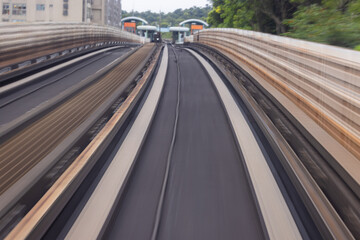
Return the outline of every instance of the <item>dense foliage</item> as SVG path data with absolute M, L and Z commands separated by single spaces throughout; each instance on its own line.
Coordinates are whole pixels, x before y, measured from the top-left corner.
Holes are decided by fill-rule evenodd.
M 355 48 L 360 48 L 360 0 L 210 0 L 213 4 L 213 8 L 209 13 L 207 21 L 214 27 L 230 27 L 254 30 L 263 32 L 279 34 L 302 39 L 341 46 Z
M 286 32 L 286 27 L 283 21 L 292 16 L 292 15 L 296 9 L 296 3 L 290 0 L 211 0 L 213 4 L 213 9 L 209 14 L 208 21 L 212 26 L 223 27 L 232 27 L 246 29 L 251 29 L 260 31 L 280 34 Z
M 205 7 L 194 7 L 187 9 L 178 9 L 173 12 L 167 13 L 155 13 L 150 11 L 142 12 L 123 12 L 123 17 L 131 16 L 135 16 L 143 18 L 147 20 L 149 24 L 163 27 L 176 26 L 184 20 L 191 18 L 201 19 L 208 22 L 213 27 L 219 27 L 238 28 L 258 31 L 282 35 L 323 43 L 352 48 L 360 50 L 360 0 L 208 0 L 212 3 L 212 7 L 208 5 Z
M 211 10 L 211 6 L 207 5 L 204 7 L 192 7 L 188 9 L 178 9 L 173 12 L 165 13 L 161 13 L 161 19 L 160 17 L 160 13 L 155 13 L 150 11 L 142 12 L 129 12 L 123 11 L 122 16 L 125 17 L 132 16 L 136 16 L 144 19 L 149 22 L 150 25 L 154 25 L 156 26 L 160 25 L 160 18 L 161 20 L 161 27 L 178 26 L 179 23 L 187 19 L 193 18 L 200 19 L 206 21 L 208 14 Z

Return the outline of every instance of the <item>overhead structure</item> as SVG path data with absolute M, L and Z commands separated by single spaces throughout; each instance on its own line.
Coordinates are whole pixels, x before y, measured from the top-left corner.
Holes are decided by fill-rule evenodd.
M 203 29 L 204 29 L 204 26 L 207 27 L 209 26 L 209 24 L 202 20 L 198 19 L 189 19 L 184 21 L 179 24 L 180 26 L 185 27 L 186 24 L 189 24 L 190 26 L 190 34 L 194 34 L 194 33 Z
M 149 38 L 152 42 L 154 39 L 154 33 L 158 31 L 157 27 L 155 26 L 145 25 L 141 25 L 143 26 L 138 26 L 137 29 L 138 34 L 142 37 Z
M 121 20 L 122 30 L 124 30 L 132 33 L 136 33 L 136 22 L 142 22 L 143 25 L 148 25 L 148 22 L 145 20 L 141 18 L 133 16 L 131 16 L 129 17 L 124 18 Z
M 134 33 L 146 38 L 150 38 L 152 42 L 156 32 L 165 32 L 159 27 L 154 26 L 150 26 L 146 20 L 139 17 L 132 16 L 130 17 L 126 17 L 121 20 L 122 25 L 122 29 L 129 32 Z M 195 33 L 209 26 L 209 24 L 202 20 L 198 19 L 188 19 L 180 23 L 178 27 L 171 27 L 167 30 L 173 33 L 172 36 L 174 43 L 182 44 L 185 37 Z M 137 25 L 137 22 L 141 22 L 143 25 Z
M 123 22 L 133 22 L 131 21 L 137 22 L 135 21 L 141 22 L 146 25 L 148 25 L 148 22 L 144 19 L 138 17 L 132 16 L 124 18 L 120 21 Z
M 184 38 L 189 31 L 189 28 L 187 27 L 171 27 L 170 26 L 169 31 L 173 33 L 173 42 L 175 42 L 177 44 L 182 44 L 184 42 Z
M 189 24 L 196 23 L 200 23 L 200 24 L 205 26 L 207 27 L 209 26 L 208 23 L 205 22 L 205 21 L 198 19 L 187 19 L 189 20 L 185 20 L 178 25 L 182 26 L 189 23 Z

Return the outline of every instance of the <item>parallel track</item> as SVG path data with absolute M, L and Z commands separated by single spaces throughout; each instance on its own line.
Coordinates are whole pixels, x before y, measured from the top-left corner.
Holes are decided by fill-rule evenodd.
M 46 81 L 39 86 L 30 90 L 26 92 L 21 93 L 20 95 L 16 95 L 16 97 L 14 97 L 4 102 L 0 103 L 0 109 L 24 97 L 34 93 L 35 92 L 48 86 L 58 82 L 74 73 L 75 72 L 86 67 L 87 66 L 100 60 L 101 59 L 105 58 L 107 55 L 103 53 L 104 54 L 98 55 L 97 55 L 90 60 L 85 62 L 73 69 L 69 72 L 64 75 L 62 75 L 50 81 Z
M 123 82 L 145 58 L 153 47 L 152 45 L 146 45 L 135 53 L 109 73 L 101 80 L 95 83 L 67 101 L 63 104 L 32 124 L 32 125 L 21 131 L 0 145 L 0 194 L 3 193 L 55 148 L 60 142 L 78 126 Z
M 34 49 L 27 49 L 17 54 L 9 53 L 11 54 L 3 54 L 5 55 L 0 58 L 0 68 L 1 68 L 15 64 L 24 62 L 30 59 L 38 58 L 44 56 L 57 52 L 79 47 L 84 45 L 84 41 L 83 41 L 77 40 L 79 41 L 71 41 L 58 45 L 56 49 L 55 50 L 52 44 L 41 46 L 37 48 L 35 52 Z M 91 42 L 90 41 L 90 45 L 95 43 Z
M 91 178 L 102 168 L 104 158 L 100 158 L 99 153 L 107 154 L 107 148 L 113 144 L 114 139 L 118 131 L 122 132 L 128 123 L 128 117 L 131 116 L 139 101 L 142 97 L 147 85 L 149 84 L 147 80 L 153 73 L 159 53 L 157 46 L 148 57 L 143 60 L 143 62 L 131 76 L 128 80 L 134 80 L 127 89 L 120 94 L 121 105 L 117 101 L 115 108 L 111 107 L 106 116 L 111 118 L 106 121 L 106 126 L 100 128 L 96 135 L 91 134 L 85 138 L 91 137 L 86 145 L 79 155 L 71 162 L 69 167 L 62 173 L 60 177 L 55 179 L 55 183 L 41 196 L 40 200 L 31 207 L 30 211 L 19 217 L 16 223 L 20 221 L 13 230 L 11 226 L 3 235 L 8 237 L 5 239 L 23 238 L 38 239 L 44 236 L 49 227 L 61 212 L 66 214 L 65 206 L 72 205 L 72 198 L 77 199 L 77 191 L 82 191 L 83 187 L 87 188 L 89 182 L 94 181 Z M 63 227 L 63 220 L 60 225 Z M 115 95 L 118 96 L 118 90 Z

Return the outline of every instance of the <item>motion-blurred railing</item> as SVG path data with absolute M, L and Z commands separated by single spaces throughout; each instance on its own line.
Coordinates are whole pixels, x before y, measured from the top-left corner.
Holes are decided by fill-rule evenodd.
M 195 34 L 190 41 L 196 42 L 211 46 L 234 56 L 252 68 L 296 104 L 331 135 L 360 160 L 360 52 L 331 46 L 262 33 L 237 29 L 207 29 Z
M 325 168 L 317 159 L 305 159 L 308 155 L 298 155 L 305 160 L 293 161 L 289 158 L 283 161 L 287 173 L 293 176 L 292 181 L 300 190 L 302 198 L 311 212 L 315 209 L 314 218 L 322 233 L 335 239 L 337 234 L 347 232 L 346 228 L 350 229 L 356 240 L 359 236 L 358 226 L 359 222 L 358 201 L 360 195 L 360 52 L 332 46 L 256 32 L 237 29 L 206 29 L 186 38 L 184 42 L 192 42 L 201 44 L 196 46 L 222 63 L 225 72 L 238 74 L 230 64 L 234 64 L 251 76 L 256 86 L 260 86 L 274 100 L 281 105 L 286 117 L 292 119 L 293 123 L 297 122 L 301 124 L 300 131 L 305 130 L 304 135 L 308 137 L 318 151 L 326 150 L 323 156 L 327 164 Z M 331 196 L 331 203 L 337 212 L 332 215 L 323 210 L 329 208 L 328 204 L 329 198 L 324 201 L 322 191 L 337 191 L 338 198 Z M 241 75 L 234 75 L 236 84 L 246 84 L 245 77 Z M 344 182 L 351 191 L 339 191 L 332 186 L 342 186 Z M 324 175 L 323 169 L 332 169 L 328 173 L 334 171 L 335 175 Z M 344 226 L 341 221 L 347 222 L 345 228 L 338 228 L 333 226 Z M 295 161 L 300 165 L 307 168 L 297 168 Z M 342 220 L 338 222 L 337 213 L 341 216 Z M 317 180 L 307 185 L 307 180 Z M 248 92 L 252 91 L 251 87 L 247 87 Z M 251 95 L 255 101 L 256 94 Z M 310 189 L 321 189 L 316 191 Z
M 139 36 L 119 29 L 114 27 L 83 23 L 29 23 L 21 24 L 7 23 L 5 24 L 0 24 L 0 76 L 15 69 L 19 69 L 32 64 L 41 62 L 81 50 L 108 45 L 115 45 L 133 43 L 144 43 L 148 40 Z

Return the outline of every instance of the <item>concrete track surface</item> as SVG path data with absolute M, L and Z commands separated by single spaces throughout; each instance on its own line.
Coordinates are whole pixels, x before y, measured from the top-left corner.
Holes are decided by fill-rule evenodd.
M 273 170 L 267 153 L 244 111 L 214 69 L 199 55 L 191 51 L 168 46 L 164 51 L 157 73 L 135 113 L 129 117 L 127 130 L 103 152 L 99 162 L 104 162 L 103 166 L 97 166 L 100 172 L 91 174 L 86 178 L 50 228 L 45 228 L 43 239 L 94 239 L 98 238 L 107 239 L 230 239 L 309 239 L 295 210 L 294 206 Z M 99 97 L 118 83 L 109 80 L 121 75 L 117 72 L 106 77 L 110 83 L 103 90 L 95 83 L 83 92 L 84 103 L 87 95 Z M 135 54 L 129 57 L 130 61 L 124 62 L 125 75 L 132 73 L 133 69 L 150 50 L 152 46 L 146 45 Z M 71 111 L 77 113 L 85 107 L 73 108 L 80 104 L 73 104 Z M 96 105 L 96 100 L 92 100 L 90 106 Z M 66 103 L 61 106 L 66 109 Z
M 262 229 L 256 208 L 231 129 L 220 101 L 206 73 L 201 66 L 191 54 L 185 51 L 174 50 L 178 52 L 181 75 L 180 86 L 180 104 L 178 126 L 175 144 L 170 167 L 169 179 L 161 221 L 158 235 L 158 239 L 237 239 L 240 235 L 250 239 L 263 239 Z M 138 159 L 136 169 L 129 182 L 128 189 L 119 207 L 119 211 L 114 223 L 108 232 L 107 239 L 147 239 L 151 236 L 165 168 L 173 131 L 177 98 L 177 67 L 174 53 L 170 50 L 168 71 L 162 97 L 155 117 Z
M 90 189 L 86 196 L 86 204 L 74 211 L 69 229 L 62 230 L 61 237 L 68 239 L 88 238 L 123 239 L 262 239 L 302 239 L 301 234 L 288 208 L 288 204 L 285 200 L 273 177 L 255 137 L 249 136 L 249 143 L 257 145 L 244 150 L 238 135 L 239 127 L 235 127 L 229 107 L 236 108 L 235 112 L 242 113 L 227 89 L 215 72 L 198 59 L 193 53 L 169 46 L 169 57 L 166 77 L 161 96 L 154 116 L 148 127 L 148 131 L 136 156 L 134 164 L 130 170 L 116 201 L 109 203 L 108 198 L 121 188 L 117 184 L 118 175 L 123 175 L 123 171 L 120 167 L 129 154 L 122 146 L 115 148 L 110 158 L 112 162 L 95 189 Z M 106 225 L 99 223 L 110 204 L 114 204 L 107 220 L 102 220 Z M 150 96 L 156 85 L 157 78 L 144 105 L 155 100 Z M 132 133 L 144 109 L 141 110 L 128 134 Z M 242 142 L 248 134 L 253 135 L 249 129 L 243 132 Z M 223 84 L 222 90 L 214 82 Z M 128 135 L 121 144 L 127 144 Z M 102 230 L 93 231 L 94 227 Z M 224 90 L 228 95 L 224 98 Z M 255 164 L 248 164 L 252 160 Z

